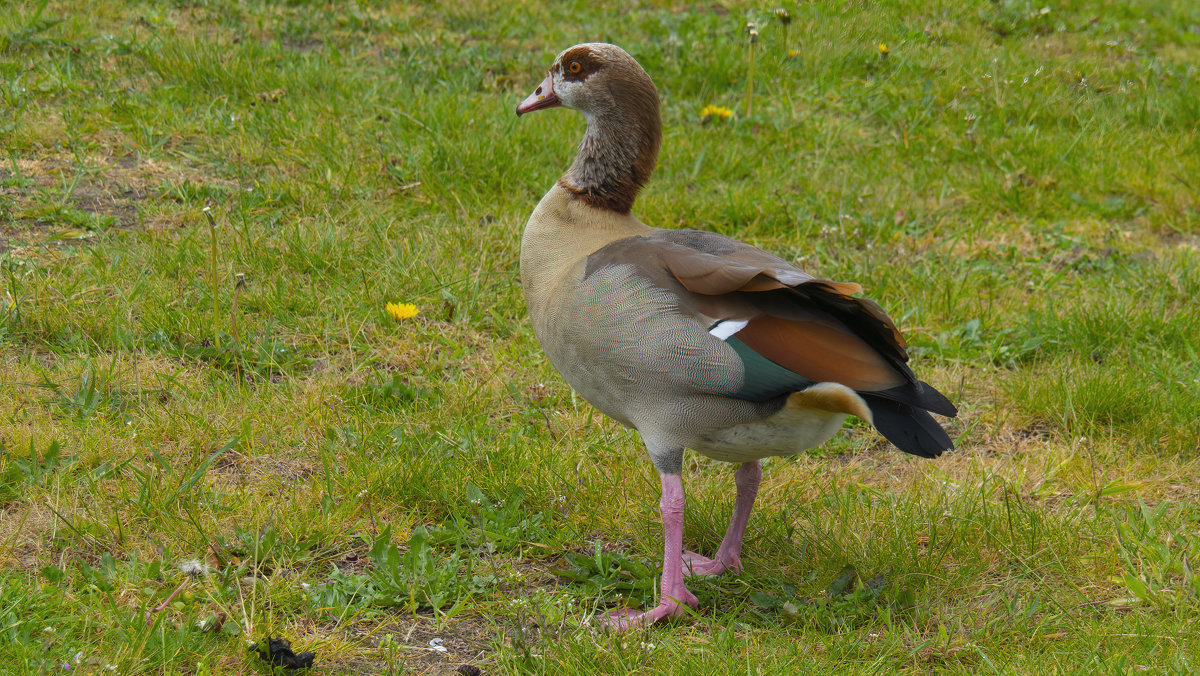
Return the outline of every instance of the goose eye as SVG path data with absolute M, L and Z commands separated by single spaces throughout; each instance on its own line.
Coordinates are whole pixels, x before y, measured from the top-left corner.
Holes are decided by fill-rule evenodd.
M 582 68 L 580 63 L 577 61 L 573 61 L 569 64 L 568 68 L 571 73 L 576 74 L 580 72 Z

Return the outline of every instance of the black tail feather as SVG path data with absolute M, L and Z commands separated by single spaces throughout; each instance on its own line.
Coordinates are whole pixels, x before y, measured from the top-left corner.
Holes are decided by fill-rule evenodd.
M 884 398 L 874 394 L 860 393 L 870 409 L 873 417 L 874 426 L 880 433 L 902 451 L 925 458 L 935 458 L 953 447 L 953 442 L 945 431 L 932 417 L 929 412 L 889 398 Z M 937 392 L 930 386 L 928 390 Z
M 888 390 L 871 392 L 870 395 L 934 412 L 949 417 L 957 416 L 957 410 L 950 400 L 932 386 L 919 379 Z

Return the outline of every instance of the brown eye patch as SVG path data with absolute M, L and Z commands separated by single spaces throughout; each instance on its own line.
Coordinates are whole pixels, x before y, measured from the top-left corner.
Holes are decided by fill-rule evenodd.
M 582 81 L 599 68 L 600 63 L 587 48 L 582 48 L 569 51 L 563 55 L 559 62 L 561 71 L 565 79 L 569 81 Z

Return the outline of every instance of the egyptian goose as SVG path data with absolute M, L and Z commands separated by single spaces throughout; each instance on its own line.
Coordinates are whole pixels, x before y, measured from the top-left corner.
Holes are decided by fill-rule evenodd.
M 782 259 L 734 239 L 705 231 L 656 229 L 631 214 L 636 195 L 652 174 L 661 142 L 659 99 L 651 78 L 627 52 L 612 44 L 586 43 L 559 53 L 542 84 L 515 109 L 518 115 L 561 105 L 582 112 L 588 124 L 573 164 L 541 200 L 524 227 L 519 272 L 535 333 L 549 360 L 575 390 L 604 414 L 639 432 L 662 482 L 660 507 L 665 541 L 660 604 L 647 612 L 617 611 L 603 617 L 605 627 L 622 630 L 675 616 L 699 603 L 683 584 L 689 574 L 739 573 L 742 541 L 761 477 L 760 458 L 794 454 L 826 442 L 851 414 L 869 422 L 900 450 L 931 459 L 953 446 L 950 438 L 929 412 L 953 417 L 957 410 L 940 392 L 916 378 L 907 364 L 906 343 L 893 322 L 873 301 L 853 296 L 861 286 L 813 278 Z M 740 465 L 735 473 L 736 502 L 728 530 L 712 559 L 682 549 L 684 494 L 681 476 L 684 448 Z

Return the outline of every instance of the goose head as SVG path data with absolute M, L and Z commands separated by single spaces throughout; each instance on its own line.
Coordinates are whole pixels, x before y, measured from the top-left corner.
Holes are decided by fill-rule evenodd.
M 591 206 L 628 214 L 638 192 L 654 170 L 661 139 L 661 124 L 657 91 L 650 77 L 635 59 L 619 46 L 603 43 L 585 43 L 568 48 L 557 56 L 543 81 L 516 109 L 517 115 L 560 106 L 581 111 L 588 125 L 575 161 L 558 183 Z

